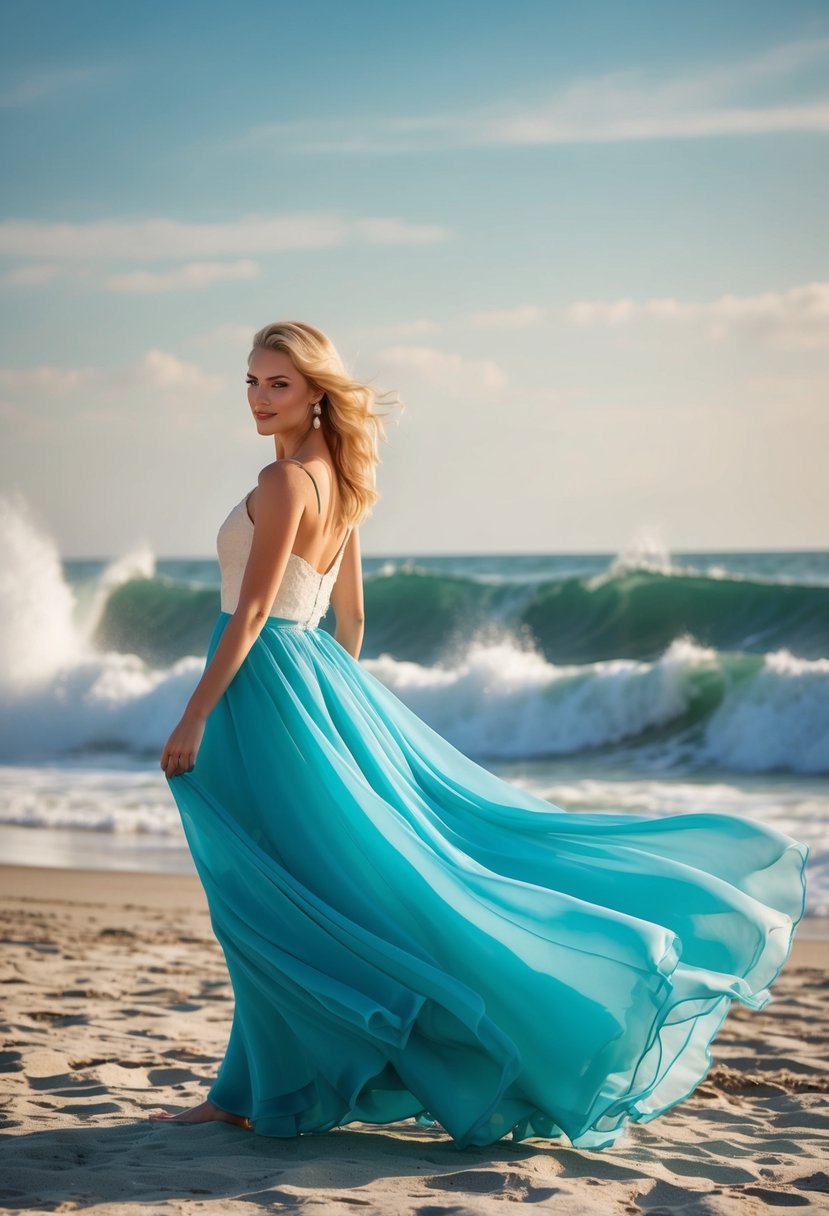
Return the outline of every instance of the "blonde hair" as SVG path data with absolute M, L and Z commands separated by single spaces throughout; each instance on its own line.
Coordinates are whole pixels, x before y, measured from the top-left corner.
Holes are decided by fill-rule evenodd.
M 340 504 L 337 525 L 356 526 L 369 516 L 380 496 L 376 489 L 376 466 L 380 461 L 377 450 L 378 440 L 387 438 L 381 415 L 373 413 L 372 405 L 392 394 L 378 392 L 371 384 L 351 377 L 334 345 L 322 331 L 308 324 L 297 321 L 283 321 L 266 325 L 255 334 L 248 362 L 256 349 L 281 351 L 289 355 L 294 365 L 311 384 L 314 390 L 322 389 L 320 424 L 335 465 L 340 493 Z M 406 409 L 399 397 L 394 393 L 394 402 Z

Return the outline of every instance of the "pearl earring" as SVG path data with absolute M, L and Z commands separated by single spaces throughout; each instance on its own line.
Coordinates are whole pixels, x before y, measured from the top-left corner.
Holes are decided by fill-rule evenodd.
M 313 424 L 312 424 L 315 429 L 319 429 L 321 424 L 320 419 L 321 410 L 320 403 L 316 401 L 313 408 L 314 415 Z

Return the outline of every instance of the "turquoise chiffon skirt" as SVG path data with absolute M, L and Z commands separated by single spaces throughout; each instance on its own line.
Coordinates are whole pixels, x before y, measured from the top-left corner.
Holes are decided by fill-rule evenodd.
M 209 719 L 193 770 L 169 779 L 232 983 L 235 1007 L 226 1053 L 208 1096 L 219 1108 L 250 1117 L 255 1133 L 279 1138 L 322 1132 L 353 1121 L 383 1124 L 409 1118 L 444 1129 L 456 1148 L 543 1136 L 589 1150 L 611 1146 L 631 1123 L 650 1121 L 691 1094 L 711 1065 L 710 1045 L 734 1000 L 755 1010 L 765 1007 L 805 907 L 807 846 L 769 826 L 724 814 L 702 813 L 656 817 L 564 811 L 481 768 L 422 721 L 325 631 L 271 616 Z M 231 616 L 221 611 L 208 646 L 208 662 Z

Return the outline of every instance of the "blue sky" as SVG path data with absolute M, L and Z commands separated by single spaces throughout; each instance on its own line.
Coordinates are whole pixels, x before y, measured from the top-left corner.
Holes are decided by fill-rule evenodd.
M 273 442 L 257 438 L 244 392 L 245 357 L 255 329 L 277 319 L 303 319 L 326 329 L 353 373 L 400 393 L 407 407 L 381 449 L 380 504 L 361 530 L 364 553 L 606 551 L 655 542 L 670 548 L 805 548 L 829 546 L 829 273 L 825 219 L 829 178 L 829 11 L 824 3 L 620 3 L 289 4 L 245 4 L 183 3 L 6 3 L 2 8 L 0 110 L 4 160 L 0 228 L 2 487 L 9 510 L 28 510 L 66 556 L 209 555 L 219 522 L 274 456 Z

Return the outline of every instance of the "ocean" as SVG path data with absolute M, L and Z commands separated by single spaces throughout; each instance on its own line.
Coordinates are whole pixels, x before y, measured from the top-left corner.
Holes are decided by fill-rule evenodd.
M 491 770 L 562 808 L 659 815 L 713 811 L 767 821 L 810 845 L 806 918 L 829 916 L 829 552 L 668 553 L 649 547 L 617 554 L 440 555 L 364 557 L 366 628 L 360 662 L 450 742 Z M 216 558 L 160 559 L 144 549 L 112 560 L 61 559 L 51 538 L 8 505 L 0 515 L 2 633 L 0 654 L 0 859 L 14 864 L 193 872 L 175 805 L 159 765 L 160 752 L 203 670 L 207 644 L 219 606 L 219 573 Z M 333 610 L 320 627 L 334 631 Z

